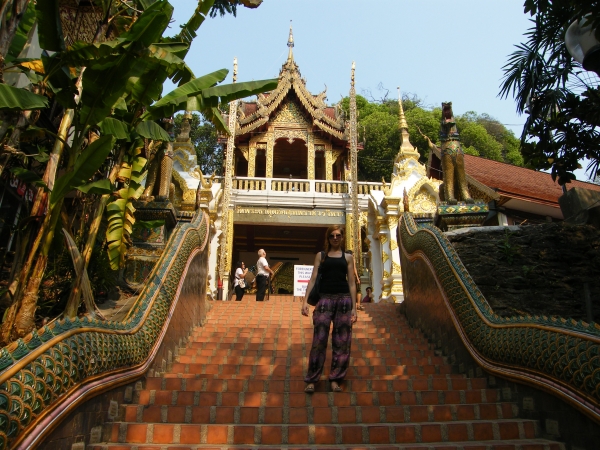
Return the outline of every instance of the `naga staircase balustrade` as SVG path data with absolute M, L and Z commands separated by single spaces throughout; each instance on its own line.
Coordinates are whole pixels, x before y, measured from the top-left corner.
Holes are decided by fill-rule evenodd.
M 30 448 L 38 446 L 64 418 L 80 404 L 98 394 L 130 382 L 144 375 L 151 365 L 169 352 L 168 346 L 186 338 L 192 328 L 203 320 L 208 306 L 205 299 L 210 225 L 208 215 L 199 211 L 192 222 L 178 225 L 128 316 L 121 322 L 92 320 L 88 318 L 64 319 L 52 323 L 0 350 L 0 449 L 13 448 Z
M 398 228 L 398 236 L 401 252 L 403 278 L 405 282 L 405 302 L 402 306 L 409 320 L 418 325 L 422 324 L 431 330 L 441 329 L 450 317 L 464 347 L 472 359 L 489 373 L 548 392 L 564 400 L 596 422 L 600 422 L 600 329 L 598 325 L 559 317 L 538 315 L 533 316 L 501 317 L 495 314 L 467 271 L 451 243 L 438 228 L 430 225 L 418 226 L 410 213 L 404 213 Z M 459 339 L 454 342 L 447 336 L 437 336 L 435 330 L 432 337 L 439 347 L 460 344 Z

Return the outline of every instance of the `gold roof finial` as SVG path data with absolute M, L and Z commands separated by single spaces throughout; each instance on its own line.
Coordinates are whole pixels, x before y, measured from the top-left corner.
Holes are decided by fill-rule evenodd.
M 290 19 L 290 28 L 288 41 L 287 46 L 289 47 L 288 58 L 289 61 L 293 60 L 293 52 L 292 48 L 294 47 L 294 43 L 292 26 L 292 22 Z
M 237 79 L 238 66 L 237 61 L 237 57 L 234 57 L 233 64 L 233 83 L 236 83 Z
M 418 160 L 419 156 L 418 152 L 410 142 L 409 137 L 408 126 L 403 108 L 400 87 L 398 87 L 399 119 L 399 126 L 401 133 L 401 142 L 399 152 L 394 163 L 398 163 L 403 157 L 411 157 Z
M 399 128 L 402 129 L 408 129 L 408 127 L 405 116 L 402 103 L 402 99 L 400 87 L 397 87 L 398 93 L 399 113 Z

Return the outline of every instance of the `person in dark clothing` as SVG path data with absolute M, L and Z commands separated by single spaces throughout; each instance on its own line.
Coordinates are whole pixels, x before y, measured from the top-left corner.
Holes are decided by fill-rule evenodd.
M 337 225 L 328 227 L 326 234 L 326 250 L 316 255 L 312 274 L 302 306 L 302 315 L 309 316 L 308 297 L 315 283 L 318 271 L 321 265 L 320 298 L 313 311 L 313 321 L 314 329 L 312 346 L 310 351 L 308 372 L 305 378 L 306 385 L 305 392 L 312 393 L 322 373 L 325 360 L 330 327 L 333 321 L 332 342 L 332 360 L 329 378 L 333 392 L 338 392 L 342 390 L 340 383 L 344 379 L 349 365 L 352 333 L 352 324 L 357 321 L 356 300 L 356 287 L 354 259 L 352 255 L 344 252 L 344 227 Z M 324 257 L 321 263 L 322 253 Z

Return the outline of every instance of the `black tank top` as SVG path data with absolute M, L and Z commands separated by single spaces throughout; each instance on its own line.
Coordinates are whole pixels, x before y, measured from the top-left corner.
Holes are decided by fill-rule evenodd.
M 320 266 L 322 275 L 319 292 L 322 294 L 337 294 L 350 293 L 347 278 L 347 263 L 344 252 L 340 257 L 332 257 L 326 256 Z

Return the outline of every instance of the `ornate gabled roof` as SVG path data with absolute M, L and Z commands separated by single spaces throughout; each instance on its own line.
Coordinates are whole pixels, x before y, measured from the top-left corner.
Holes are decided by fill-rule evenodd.
M 267 123 L 271 114 L 281 106 L 290 92 L 294 92 L 312 121 L 312 125 L 329 134 L 339 139 L 345 139 L 346 129 L 344 119 L 337 115 L 334 109 L 327 106 L 325 102 L 327 89 L 316 95 L 311 94 L 306 87 L 306 82 L 301 76 L 298 65 L 294 61 L 292 49 L 293 45 L 293 34 L 290 26 L 290 36 L 288 41 L 289 51 L 288 57 L 279 74 L 279 82 L 276 89 L 266 94 L 259 94 L 255 103 L 242 103 L 238 112 L 238 121 L 236 133 L 238 135 L 247 133 Z

